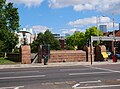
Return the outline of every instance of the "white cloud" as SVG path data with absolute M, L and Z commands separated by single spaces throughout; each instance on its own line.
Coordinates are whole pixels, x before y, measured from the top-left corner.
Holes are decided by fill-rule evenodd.
M 103 23 L 109 23 L 111 21 L 109 17 L 107 17 L 99 16 L 101 17 L 95 16 L 88 18 L 79 19 L 75 21 L 71 21 L 67 24 L 74 27 L 82 27 L 86 25 L 98 24 Z
M 85 30 L 82 30 L 78 28 L 74 28 L 70 29 L 62 29 L 62 33 L 65 34 L 72 34 L 76 31 L 85 32 Z
M 94 10 L 107 12 L 114 13 L 120 13 L 120 9 L 119 11 L 120 5 L 120 0 L 49 0 L 49 7 L 54 8 L 62 8 L 72 6 L 75 11 L 90 10 Z
M 75 21 L 71 21 L 67 24 L 74 27 L 82 27 L 86 25 L 95 24 L 96 22 L 96 16 L 94 16 L 90 18 L 79 19 Z
M 78 11 L 87 10 L 92 10 L 94 7 L 90 4 L 78 4 L 80 5 L 75 5 L 74 8 L 74 10 Z
M 85 4 L 87 1 L 88 3 L 86 4 L 92 3 L 94 3 L 94 0 L 49 0 L 49 6 L 53 8 L 61 8 L 65 7 L 78 5 L 81 4 Z
M 96 17 L 98 18 L 98 22 L 103 23 L 109 23 L 110 22 L 110 18 L 109 17 L 101 16 L 100 17 Z
M 99 25 L 107 25 L 108 27 L 108 29 L 113 29 L 113 21 L 108 17 L 99 16 L 101 17 L 92 16 L 94 17 L 80 19 L 73 21 L 71 21 L 67 24 L 73 27 L 82 27 L 80 28 L 84 27 L 95 26 L 98 24 Z M 116 29 L 117 29 L 119 25 L 118 23 L 114 23 L 115 30 Z
M 44 1 L 42 0 L 7 0 L 7 2 L 11 2 L 17 4 L 23 4 L 28 7 L 35 6 L 41 5 L 40 4 Z
M 113 22 L 111 22 L 107 24 L 108 28 L 108 29 L 112 29 L 113 31 Z M 118 23 L 114 23 L 114 29 L 118 28 L 119 24 Z
M 62 29 L 62 33 L 67 34 L 65 33 L 69 33 L 69 34 L 73 33 L 78 29 L 75 28 L 73 29 Z
M 37 34 L 41 32 L 44 33 L 47 29 L 51 29 L 46 26 L 42 26 L 38 25 L 37 26 L 33 26 L 32 28 L 35 33 Z

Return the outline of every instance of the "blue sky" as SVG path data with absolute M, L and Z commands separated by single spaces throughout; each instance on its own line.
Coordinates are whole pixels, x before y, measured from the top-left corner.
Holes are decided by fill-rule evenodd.
M 115 29 L 119 30 L 118 29 L 120 20 L 120 0 L 7 0 L 7 2 L 13 2 L 15 7 L 17 7 L 19 12 L 20 18 L 20 22 L 21 28 L 25 28 L 24 27 L 28 28 L 32 28 L 36 33 L 40 32 L 44 32 L 47 29 L 51 29 L 49 30 L 53 33 L 59 33 L 62 35 L 64 35 L 66 33 L 72 34 L 75 31 L 80 31 L 85 32 L 86 28 L 88 28 L 92 26 L 96 26 L 96 24 L 97 22 L 97 25 L 104 24 L 106 24 L 108 27 L 108 31 L 112 31 L 113 29 L 112 17 L 113 17 L 114 15 Z M 113 16 L 112 15 L 113 13 Z

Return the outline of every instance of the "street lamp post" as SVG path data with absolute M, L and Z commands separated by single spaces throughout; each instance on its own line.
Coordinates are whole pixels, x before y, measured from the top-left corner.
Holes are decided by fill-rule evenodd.
M 115 40 L 115 35 L 114 24 L 114 14 L 112 14 L 113 24 L 113 32 L 114 42 Z M 114 54 L 115 56 L 115 49 L 114 44 L 113 42 Z
M 116 40 L 115 37 L 115 31 L 114 27 L 115 29 L 114 22 L 114 14 L 112 13 L 113 25 L 113 38 L 114 36 L 113 44 L 113 48 L 114 52 L 112 53 L 114 53 L 113 58 L 113 62 L 116 62 L 117 61 L 116 56 L 116 51 L 115 44 L 114 44 Z
M 96 28 L 98 29 L 99 28 L 98 25 L 99 21 L 99 17 L 97 15 L 96 17 Z M 99 32 L 98 31 L 97 36 L 99 36 Z
M 96 16 L 96 28 L 97 28 L 97 30 L 99 29 L 99 23 L 100 23 L 100 20 L 99 17 L 101 17 L 101 16 L 98 16 L 98 15 Z M 99 37 L 99 31 L 97 31 L 97 36 Z M 98 45 L 100 43 L 98 39 Z M 104 17 L 102 16 L 102 17 Z

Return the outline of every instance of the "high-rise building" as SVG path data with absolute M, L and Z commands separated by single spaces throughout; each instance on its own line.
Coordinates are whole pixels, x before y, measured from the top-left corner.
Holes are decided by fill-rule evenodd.
M 120 22 L 119 24 L 119 31 L 120 29 Z
M 104 33 L 107 32 L 107 25 L 99 25 L 99 29 Z
M 66 37 L 70 36 L 70 34 L 66 33 L 65 36 Z

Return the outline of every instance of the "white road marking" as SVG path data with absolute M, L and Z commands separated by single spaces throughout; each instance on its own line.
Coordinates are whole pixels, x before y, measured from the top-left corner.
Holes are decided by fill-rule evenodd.
M 19 86 L 15 88 L 13 89 L 19 89 L 25 87 L 23 86 Z
M 83 84 L 84 83 L 100 83 L 102 81 L 100 80 L 96 81 L 91 81 L 79 82 Z
M 71 76 L 78 75 L 83 75 L 96 74 L 103 74 L 110 73 L 114 73 L 112 72 L 87 72 L 85 73 L 72 73 L 68 74 Z
M 113 70 L 109 69 L 101 68 L 88 66 L 84 66 L 87 67 L 95 69 L 102 70 L 103 70 L 107 71 L 120 73 L 120 71 Z
M 45 77 L 47 75 L 36 75 L 32 76 L 22 76 L 10 77 L 1 77 L 0 80 L 3 79 L 15 79 L 26 78 L 30 78 L 41 77 Z
M 19 89 L 24 87 L 25 86 L 20 86 L 14 87 L 16 86 L 12 87 L 0 87 L 0 89 L 11 89 L 11 88 L 15 89 Z
M 71 87 L 74 88 L 75 88 L 79 86 L 81 84 L 75 84 L 75 85 Z
M 120 85 L 103 85 L 101 86 L 93 86 L 81 87 L 76 87 L 73 89 L 89 89 L 92 88 L 90 89 L 95 88 L 102 88 L 115 87 L 120 87 Z
M 82 68 L 84 69 L 61 69 L 59 70 L 63 72 L 68 71 L 76 71 L 79 70 L 77 71 L 84 70 L 91 70 L 87 68 Z
M 72 86 L 72 88 L 79 88 L 77 87 L 81 84 L 85 84 L 88 83 L 86 84 L 91 83 L 100 83 L 102 81 L 100 80 L 96 81 L 88 81 L 80 82 Z
M 4 72 L 0 73 L 1 74 L 6 74 L 19 73 L 35 73 L 40 71 L 18 71 L 16 72 Z
M 120 81 L 120 79 L 117 79 L 117 81 Z

